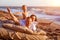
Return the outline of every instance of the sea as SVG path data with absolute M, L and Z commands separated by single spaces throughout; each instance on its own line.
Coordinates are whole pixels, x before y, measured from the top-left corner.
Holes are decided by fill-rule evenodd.
M 37 18 L 41 18 L 51 20 L 58 24 L 60 24 L 60 16 L 54 15 L 49 15 L 42 11 L 40 10 L 43 8 L 33 7 L 28 7 L 27 10 L 28 10 L 28 14 L 29 16 L 33 14 L 37 16 Z M 22 8 L 20 7 L 10 7 L 12 13 L 21 12 L 22 12 Z M 7 7 L 0 7 L 0 10 L 7 11 Z M 17 15 L 21 16 L 23 15 L 19 14 Z M 55 10 L 53 10 L 57 12 L 59 11 Z

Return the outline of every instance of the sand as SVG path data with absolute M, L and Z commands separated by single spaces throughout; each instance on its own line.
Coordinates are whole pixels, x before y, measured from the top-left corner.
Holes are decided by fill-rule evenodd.
M 16 32 L 14 31 L 9 31 L 9 29 L 3 28 L 2 25 L 4 23 L 10 23 L 14 24 L 14 22 L 13 21 L 7 22 L 6 20 L 10 19 L 8 20 L 12 20 L 11 19 L 10 15 L 6 12 L 2 11 L 0 11 L 0 30 L 4 29 L 7 30 L 9 33 L 11 39 L 16 40 L 20 40 L 20 39 L 23 40 L 42 40 L 40 39 L 45 40 L 46 40 L 45 37 L 46 36 L 38 35 L 32 35 L 19 32 L 14 33 Z M 41 29 L 42 29 L 47 32 L 48 40 L 54 40 L 52 39 L 56 40 L 54 39 L 60 40 L 59 37 L 60 39 L 60 25 L 55 23 L 53 22 L 55 21 L 52 21 L 44 19 L 38 19 L 38 23 L 37 27 Z M 17 14 L 13 14 L 19 19 L 21 19 L 21 17 L 16 15 Z M 4 16 L 7 16 L 9 18 L 7 19 L 6 19 Z M 4 36 L 6 34 L 2 35 Z M 11 35 L 12 32 L 12 37 Z M 3 31 L 4 34 L 4 30 Z M 10 34 L 10 32 L 11 32 L 11 33 Z M 14 35 L 13 36 L 13 34 L 14 34 Z M 17 34 L 17 35 L 16 36 L 16 34 Z M 0 34 L 0 36 L 1 36 L 1 35 Z M 19 36 L 18 37 L 18 35 L 19 35 Z M 24 37 L 24 35 L 25 35 L 25 36 Z M 9 40 L 9 37 L 8 38 Z M 5 39 L 6 39 L 6 38 L 5 37 Z M 21 39 L 21 38 L 22 38 L 23 39 Z

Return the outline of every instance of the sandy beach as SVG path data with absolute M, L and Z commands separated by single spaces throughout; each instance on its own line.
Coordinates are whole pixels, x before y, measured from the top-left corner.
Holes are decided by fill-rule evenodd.
M 37 27 L 41 29 L 42 29 L 47 32 L 48 40 L 57 40 L 55 39 L 60 40 L 60 25 L 56 23 L 53 21 L 45 19 L 38 19 L 38 23 Z M 3 27 L 2 26 L 3 23 L 7 23 L 7 20 L 6 22 L 7 19 L 3 16 L 7 16 L 9 20 L 11 19 L 10 15 L 6 12 L 4 11 L 0 11 L 0 29 L 2 29 Z M 41 36 L 34 35 L 36 36 L 27 34 L 21 33 L 17 33 L 19 32 L 15 33 L 18 34 L 22 37 L 24 35 L 26 35 L 26 38 L 23 37 L 23 40 L 40 40 L 40 38 L 44 37 L 40 35 Z M 21 19 L 21 16 L 18 16 L 14 14 L 18 19 Z M 13 24 L 15 22 L 9 21 Z M 17 39 L 16 36 L 14 40 L 16 40 Z M 13 37 L 11 35 L 9 36 Z M 13 33 L 16 31 L 12 32 Z M 44 40 L 46 39 L 41 39 Z M 9 23 L 9 22 L 8 21 L 8 23 Z M 4 30 L 3 29 L 3 31 L 4 31 Z M 14 36 L 15 36 L 15 35 L 14 34 Z M 12 39 L 13 39 L 14 38 L 12 38 Z M 18 39 L 18 40 L 19 40 L 20 39 Z M 2 28 L 1 28 L 1 27 L 2 27 Z

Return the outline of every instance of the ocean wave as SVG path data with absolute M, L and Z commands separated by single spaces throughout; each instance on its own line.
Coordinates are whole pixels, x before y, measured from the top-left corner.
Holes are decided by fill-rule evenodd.
M 37 16 L 39 18 L 49 19 L 59 21 L 55 19 L 60 18 L 60 16 L 48 15 L 44 12 L 40 10 L 42 9 L 35 9 L 33 8 L 32 10 L 32 8 L 27 11 L 29 11 L 29 15 L 33 14 Z M 13 13 L 18 12 L 22 12 L 22 10 L 20 9 L 11 9 L 11 10 Z M 6 8 L 0 8 L 0 10 L 7 11 Z

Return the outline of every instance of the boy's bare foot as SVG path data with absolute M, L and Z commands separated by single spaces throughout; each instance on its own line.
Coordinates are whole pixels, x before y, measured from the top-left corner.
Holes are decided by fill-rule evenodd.
M 8 12 L 10 13 L 11 12 L 9 7 L 7 7 Z

